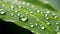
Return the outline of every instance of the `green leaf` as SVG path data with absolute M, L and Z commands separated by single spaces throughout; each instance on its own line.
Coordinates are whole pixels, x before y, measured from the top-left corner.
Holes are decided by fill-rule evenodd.
M 40 0 L 0 0 L 0 19 L 4 20 L 5 21 L 9 21 L 15 23 L 17 25 L 27 29 L 36 34 L 59 34 L 60 32 L 60 12 L 58 11 L 57 11 L 47 3 L 44 2 Z

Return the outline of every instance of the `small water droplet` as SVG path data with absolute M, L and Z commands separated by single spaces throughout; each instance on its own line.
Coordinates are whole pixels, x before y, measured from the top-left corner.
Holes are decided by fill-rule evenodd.
M 32 11 L 29 13 L 34 13 Z
M 24 17 L 24 15 L 20 14 L 20 17 Z
M 49 20 L 48 16 L 47 18 L 46 16 L 46 20 Z
M 24 22 L 28 20 L 28 18 L 26 17 L 22 17 L 24 18 L 19 19 Z
M 19 5 L 18 7 L 20 8 L 23 7 Z
M 28 13 L 29 12 L 26 12 L 26 16 Z
M 43 30 L 46 28 L 44 26 L 40 28 Z
M 37 10 L 37 14 L 38 13 L 41 11 Z
M 35 25 L 37 26 L 39 24 L 36 23 Z
M 22 5 L 25 5 L 26 3 L 27 2 L 22 2 Z
M 33 28 L 34 26 L 35 25 L 31 25 L 29 26 Z
M 38 34 L 40 33 L 35 33 Z
M 56 30 L 57 31 L 60 29 L 57 25 Z
M 31 22 L 30 24 L 32 24 Z
M 14 16 L 15 15 L 11 13 L 10 16 Z
M 17 13 L 19 11 L 16 10 L 15 12 Z
M 47 25 L 50 25 L 50 23 L 47 23 Z
M 45 12 L 48 14 L 51 12 L 47 11 Z
M 60 23 L 56 22 L 56 26 L 57 25 Z
M 49 16 L 47 15 L 49 14 L 45 14 L 45 17 Z
M 60 32 L 57 32 L 57 34 L 60 34 Z
M 31 6 L 29 5 L 31 4 L 27 3 L 26 2 L 27 6 Z
M 14 6 L 11 6 L 11 10 L 14 9 Z
M 57 16 L 55 16 L 55 19 L 59 17 Z
M 2 12 L 4 11 L 0 12 L 1 15 L 5 14 L 7 12 Z

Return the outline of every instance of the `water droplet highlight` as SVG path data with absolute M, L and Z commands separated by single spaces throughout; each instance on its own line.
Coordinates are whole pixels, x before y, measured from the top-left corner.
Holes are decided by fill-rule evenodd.
M 4 11 L 0 12 L 1 15 L 5 14 L 7 12 L 2 12 Z
M 44 26 L 40 28 L 43 30 L 46 28 Z
M 26 17 L 22 17 L 24 18 L 19 19 L 24 22 L 28 20 L 28 18 Z
M 35 25 L 31 25 L 29 26 L 33 28 L 34 26 Z

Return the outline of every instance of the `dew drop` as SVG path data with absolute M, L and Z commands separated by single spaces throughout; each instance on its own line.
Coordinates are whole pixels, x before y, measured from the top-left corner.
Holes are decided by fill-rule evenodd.
M 55 19 L 59 17 L 57 16 L 55 16 Z
M 47 11 L 46 13 L 49 14 L 51 12 Z
M 19 19 L 24 22 L 28 20 L 28 18 L 26 17 L 22 17 L 24 18 Z
M 7 12 L 2 12 L 4 11 L 0 12 L 1 15 L 5 14 Z
M 57 34 L 60 34 L 60 32 L 57 32 Z
M 27 3 L 26 2 L 27 6 L 28 6 L 31 4 Z
M 49 14 L 45 14 L 45 17 L 49 16 L 47 15 Z
M 30 24 L 32 24 L 31 22 Z
M 19 5 L 18 7 L 20 8 L 23 7 Z
M 46 28 L 44 26 L 40 28 L 43 30 Z
M 33 28 L 34 26 L 35 25 L 31 25 L 29 26 Z
M 50 25 L 50 23 L 47 23 L 47 25 Z
M 57 25 L 56 30 L 57 31 L 60 29 Z
M 15 6 L 11 6 L 11 11 L 14 7 Z
M 35 25 L 37 26 L 39 24 L 36 23 Z
M 48 16 L 47 18 L 46 16 L 46 20 L 49 20 Z
M 32 11 L 29 13 L 34 13 Z
M 11 13 L 10 16 L 14 16 L 15 15 Z
M 26 12 L 26 16 L 28 13 L 29 12 Z
M 56 26 L 57 25 L 60 23 L 56 22 Z
M 26 3 L 27 2 L 22 2 L 22 5 L 25 5 Z
M 41 11 L 37 10 L 37 14 L 38 13 Z
M 15 12 L 17 13 L 19 11 L 16 10 Z

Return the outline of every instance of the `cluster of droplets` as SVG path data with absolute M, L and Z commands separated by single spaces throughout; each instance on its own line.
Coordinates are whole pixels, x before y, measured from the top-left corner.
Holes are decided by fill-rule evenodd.
M 17 13 L 17 17 L 18 16 L 20 21 L 25 22 L 28 20 L 28 17 L 26 17 L 22 14 L 18 13 L 18 10 L 15 10 L 15 13 Z M 44 13 L 46 14 L 44 16 L 46 20 L 49 20 L 50 18 L 49 19 L 48 14 L 50 14 L 50 12 L 51 11 L 47 10 L 45 12 L 38 10 L 36 12 L 41 14 Z M 21 8 L 23 4 L 25 7 L 25 5 L 30 6 L 30 4 L 23 1 L 24 2 L 19 1 L 21 2 L 18 2 L 18 6 L 19 4 L 18 8 Z M 36 26 L 38 26 L 38 23 L 34 24 L 30 23 L 30 27 L 33 28 Z M 6 13 L 7 12 L 3 11 L 3 9 L 0 9 L 0 14 L 2 15 Z M 55 19 L 59 17 L 54 13 L 51 14 L 53 15 Z M 60 29 L 59 26 L 57 26 L 55 31 L 58 31 Z M 45 28 L 45 26 L 41 26 L 40 29 L 44 30 Z M 11 10 L 15 9 L 14 8 L 14 6 L 11 6 Z M 49 25 L 52 24 L 48 22 L 45 24 Z M 10 16 L 14 16 L 15 15 L 11 13 Z M 60 23 L 56 22 L 56 26 L 57 25 Z M 34 12 L 30 11 L 31 14 L 34 14 L 32 13 Z M 31 7 L 34 8 L 33 4 Z M 26 16 L 28 13 L 29 12 L 26 12 Z M 60 32 L 56 33 L 59 34 L 59 33 Z M 12 4 L 14 4 L 13 2 Z M 14 0 L 14 2 L 15 2 L 15 1 Z M 22 5 L 19 5 L 20 4 Z M 59 22 L 60 22 L 60 21 L 59 20 Z

